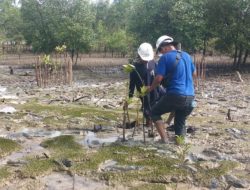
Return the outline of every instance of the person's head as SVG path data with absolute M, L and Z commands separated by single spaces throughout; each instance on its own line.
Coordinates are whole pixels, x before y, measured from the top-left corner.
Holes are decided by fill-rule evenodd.
M 147 43 L 142 43 L 139 47 L 137 51 L 138 54 L 140 58 L 143 62 L 147 62 L 153 60 L 154 58 L 154 52 L 152 47 L 151 44 Z
M 157 53 L 163 54 L 167 53 L 169 51 L 177 49 L 175 47 L 178 43 L 174 41 L 175 40 L 171 37 L 166 35 L 162 35 L 164 36 L 159 37 L 156 43 L 156 53 L 159 54 Z

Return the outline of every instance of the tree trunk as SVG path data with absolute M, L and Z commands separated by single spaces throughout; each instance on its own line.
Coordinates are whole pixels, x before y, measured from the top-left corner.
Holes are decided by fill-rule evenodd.
M 238 51 L 238 47 L 235 43 L 235 49 L 234 56 L 233 69 L 237 68 L 236 67 L 237 59 Z
M 237 69 L 240 69 L 240 66 L 242 62 L 243 48 L 241 44 L 239 51 L 238 59 L 237 64 Z
M 78 60 L 79 56 L 79 51 L 77 49 L 76 56 L 76 57 L 74 65 L 77 65 Z
M 245 52 L 244 58 L 242 64 L 245 65 L 246 64 L 247 58 L 249 54 L 249 51 L 248 48 Z
M 105 45 L 104 52 L 105 52 L 104 57 L 106 58 L 107 49 Z
M 72 71 L 72 61 L 69 59 L 68 58 L 67 65 L 67 70 L 68 74 L 67 83 L 68 85 L 72 85 L 73 72 Z M 77 52 L 77 56 L 78 58 L 78 54 Z
M 71 57 L 72 63 L 74 63 L 74 59 L 75 51 L 73 48 L 71 51 Z
M 207 55 L 206 54 L 207 46 L 207 42 L 206 38 L 204 38 L 203 43 L 203 56 Z

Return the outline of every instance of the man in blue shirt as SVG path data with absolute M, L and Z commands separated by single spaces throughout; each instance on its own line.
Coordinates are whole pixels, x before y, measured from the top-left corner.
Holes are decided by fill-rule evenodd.
M 165 81 L 166 89 L 166 95 L 162 97 L 158 103 L 152 108 L 151 117 L 155 124 L 162 141 L 166 143 L 168 142 L 168 136 L 165 131 L 164 124 L 161 117 L 164 113 L 175 112 L 174 127 L 176 137 L 177 136 L 186 136 L 186 130 L 185 123 L 188 116 L 192 112 L 194 105 L 193 106 L 194 96 L 194 88 L 193 79 L 196 75 L 195 67 L 189 54 L 183 51 L 177 51 L 175 47 L 176 45 L 172 37 L 164 35 L 159 38 L 156 43 L 157 53 L 161 53 L 162 55 L 159 61 L 157 70 L 157 74 L 152 84 L 149 89 L 150 92 L 157 87 L 162 81 Z

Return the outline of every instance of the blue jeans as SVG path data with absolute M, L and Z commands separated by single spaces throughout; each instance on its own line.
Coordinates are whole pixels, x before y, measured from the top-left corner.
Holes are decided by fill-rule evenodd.
M 180 135 L 185 136 L 186 134 L 186 125 L 185 127 L 187 117 L 190 115 L 194 107 L 193 106 L 194 96 L 190 96 L 172 95 L 166 95 L 161 98 L 152 108 L 151 117 L 154 122 L 160 120 L 162 120 L 161 115 L 174 111 L 175 113 L 174 125 L 175 135 Z

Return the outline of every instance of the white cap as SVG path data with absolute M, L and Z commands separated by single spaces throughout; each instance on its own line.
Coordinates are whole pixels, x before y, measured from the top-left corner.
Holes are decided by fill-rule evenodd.
M 138 51 L 138 53 L 142 60 L 147 61 L 153 60 L 154 56 L 154 52 L 152 47 L 151 44 L 147 43 L 142 43 L 139 47 L 137 53 Z
M 166 35 L 162 35 L 164 36 L 159 37 L 156 43 L 156 49 L 158 53 L 158 50 L 160 46 L 163 42 L 168 43 L 174 43 L 174 39 L 171 37 Z

